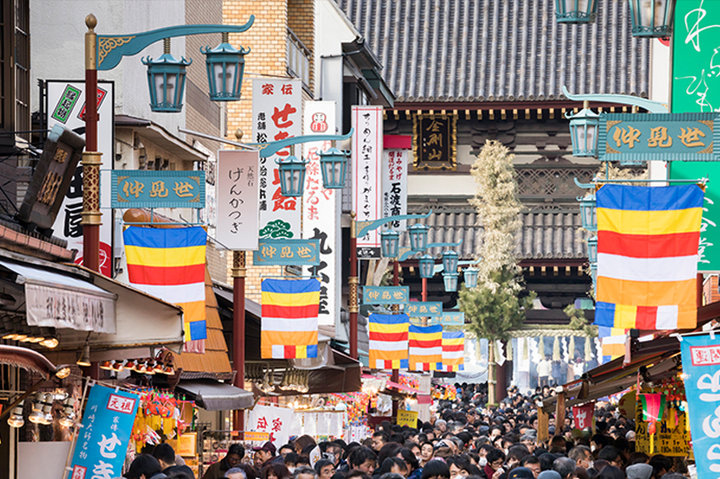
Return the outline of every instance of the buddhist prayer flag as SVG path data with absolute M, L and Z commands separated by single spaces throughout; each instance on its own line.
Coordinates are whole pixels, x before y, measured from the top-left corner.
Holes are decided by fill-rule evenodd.
M 602 347 L 602 355 L 609 361 L 625 354 L 625 346 L 626 338 L 625 329 L 604 327 L 598 327 L 598 335 L 600 339 Z
M 320 296 L 320 282 L 314 278 L 307 279 L 263 279 L 261 286 L 262 317 L 261 322 L 261 357 L 277 359 L 316 358 L 318 353 L 318 320 Z
M 455 372 L 464 370 L 464 331 L 442 331 L 442 370 L 446 372 Z
M 408 369 L 408 364 L 409 317 L 405 314 L 388 315 L 371 313 L 369 317 L 369 367 L 380 369 Z
M 698 251 L 704 192 L 697 184 L 677 186 L 655 187 L 617 185 L 604 185 L 597 192 L 598 244 L 597 297 L 595 325 L 625 329 L 660 330 L 696 327 L 696 282 Z
M 152 228 L 131 226 L 125 229 L 124 238 L 128 272 L 128 281 L 142 291 L 183 308 L 185 342 L 206 339 L 205 268 L 206 261 L 205 256 L 207 235 L 203 227 L 173 228 Z
M 409 324 L 409 369 L 417 371 L 431 371 L 440 369 L 442 365 L 442 325 L 420 326 Z

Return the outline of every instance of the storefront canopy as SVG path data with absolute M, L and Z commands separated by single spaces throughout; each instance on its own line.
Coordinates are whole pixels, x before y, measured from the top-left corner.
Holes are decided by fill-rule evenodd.
M 197 405 L 209 411 L 245 409 L 252 407 L 254 404 L 254 397 L 253 393 L 243 390 L 232 385 L 215 381 L 181 381 L 175 388 L 177 393 L 185 394 L 191 399 L 195 401 Z

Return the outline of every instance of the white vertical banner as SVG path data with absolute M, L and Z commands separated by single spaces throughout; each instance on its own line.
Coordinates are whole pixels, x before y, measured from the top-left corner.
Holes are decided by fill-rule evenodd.
M 217 216 L 216 237 L 219 243 L 231 250 L 256 250 L 258 246 L 259 218 L 258 209 L 259 196 L 258 185 L 259 155 L 258 151 L 220 150 L 217 156 Z
M 100 184 L 100 209 L 102 216 L 102 223 L 99 229 L 99 271 L 110 278 L 112 271 L 113 256 L 112 251 L 112 240 L 113 218 L 110 205 L 111 191 L 110 171 L 113 167 L 114 149 L 114 83 L 110 81 L 99 81 L 97 105 L 98 117 L 97 133 L 98 149 L 102 154 L 102 160 Z M 51 80 L 46 82 L 47 89 L 46 104 L 46 114 L 47 128 L 51 129 L 56 125 L 60 125 L 77 133 L 84 138 L 85 82 Z M 81 221 L 82 203 L 82 167 L 78 166 L 53 226 L 54 235 L 68 241 L 67 248 L 77 250 L 76 263 L 82 264 L 83 256 L 83 241 Z
M 253 142 L 260 143 L 272 142 L 301 135 L 302 131 L 302 96 L 300 80 L 293 79 L 253 78 L 252 107 L 252 126 Z M 289 157 L 293 147 L 286 147 L 267 159 L 261 157 L 258 177 L 259 185 L 259 219 L 260 237 L 285 238 L 300 238 L 301 228 L 301 207 L 299 198 L 282 196 L 281 192 L 278 166 L 276 160 Z
M 383 152 L 382 175 L 382 193 L 383 217 L 387 217 L 407 214 L 407 172 L 408 150 L 400 149 L 388 149 Z M 387 226 L 401 232 L 406 230 L 407 224 L 406 220 L 392 222 Z
M 321 284 L 318 325 L 335 325 L 340 316 L 341 266 L 339 253 L 341 237 L 339 217 L 341 206 L 341 190 L 323 188 L 319 152 L 326 151 L 332 147 L 332 141 L 322 141 L 303 144 L 304 157 L 307 161 L 303 205 L 303 239 L 320 239 L 320 265 L 308 267 L 309 273 L 319 279 Z M 335 134 L 336 126 L 335 101 L 307 101 L 304 105 L 304 135 L 321 134 Z
M 352 146 L 353 206 L 357 221 L 372 221 L 382 218 L 381 185 L 382 178 L 381 167 L 381 157 L 383 149 L 383 106 L 352 106 L 352 126 L 354 130 Z M 380 250 L 379 229 L 375 229 L 364 236 L 357 238 L 358 258 L 380 258 Z

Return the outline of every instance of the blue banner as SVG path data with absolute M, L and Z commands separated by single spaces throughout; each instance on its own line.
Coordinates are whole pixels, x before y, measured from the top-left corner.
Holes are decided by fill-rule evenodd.
M 93 385 L 88 396 L 81 427 L 79 431 L 72 462 L 69 479 L 80 479 L 111 478 L 120 477 L 133 425 L 140 400 L 139 395 L 98 385 Z
M 465 312 L 452 312 L 444 311 L 441 317 L 435 317 L 431 319 L 430 324 L 440 324 L 444 326 L 463 326 L 465 323 Z
M 442 306 L 442 302 L 409 302 L 404 305 L 404 313 L 411 317 L 435 317 L 443 315 Z
M 686 396 L 688 404 L 688 412 L 693 450 L 698 473 L 698 477 L 708 477 L 711 472 L 713 477 L 717 477 L 720 471 L 720 336 L 712 335 L 695 335 L 682 337 L 681 346 L 681 354 Z
M 398 304 L 407 303 L 409 300 L 409 286 L 363 286 L 363 304 Z
M 111 170 L 111 208 L 161 208 L 165 207 L 180 208 L 205 208 L 205 172 L 200 170 L 192 171 L 119 170 Z
M 258 251 L 254 251 L 253 261 L 255 265 L 267 266 L 272 265 L 277 265 L 316 266 L 320 265 L 320 239 L 259 239 Z

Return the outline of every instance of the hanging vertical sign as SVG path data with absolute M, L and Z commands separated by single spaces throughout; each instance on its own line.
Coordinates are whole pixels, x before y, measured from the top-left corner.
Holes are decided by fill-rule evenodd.
M 353 199 L 353 209 L 356 214 L 356 221 L 372 221 L 382 218 L 381 189 L 381 156 L 383 148 L 383 106 L 352 106 L 352 125 L 354 129 L 352 153 Z M 379 231 L 376 229 L 357 239 L 358 258 L 380 258 L 380 253 Z
M 693 451 L 698 471 L 706 471 L 713 472 L 716 477 L 720 472 L 720 447 L 717 442 L 720 435 L 720 370 L 720 337 L 713 335 L 690 335 L 681 337 L 681 354 L 685 388 Z
M 252 110 L 252 122 L 253 142 L 264 143 L 277 141 L 301 135 L 302 129 L 302 104 L 300 80 L 261 78 L 253 79 Z M 276 160 L 287 158 L 291 153 L 291 146 L 281 150 L 269 158 L 260 158 L 258 178 L 259 190 L 259 229 L 261 237 L 270 238 L 282 237 L 287 238 L 300 238 L 301 206 L 298 198 L 281 195 L 279 171 Z
M 383 205 L 383 217 L 386 217 L 407 214 L 407 163 L 409 150 L 397 149 L 386 149 L 384 155 L 382 169 L 382 175 L 383 195 L 382 199 Z M 401 232 L 406 230 L 406 220 L 392 222 L 387 226 Z
M 339 216 L 341 205 L 341 190 L 323 188 L 319 152 L 326 151 L 333 145 L 330 141 L 311 142 L 303 145 L 304 157 L 307 161 L 303 203 L 303 238 L 318 240 L 320 244 L 320 263 L 309 267 L 309 274 L 319 279 L 321 283 L 318 325 L 335 325 L 335 321 L 340 318 L 341 265 L 339 251 L 341 238 Z M 304 135 L 321 134 L 335 134 L 336 124 L 335 101 L 307 101 L 304 106 Z
M 137 394 L 117 390 L 96 384 L 90 389 L 80 431 L 76 444 L 71 465 L 69 479 L 115 478 L 121 475 L 132 430 L 135 419 L 140 398 Z
M 114 149 L 114 82 L 99 81 L 97 95 L 98 126 L 98 149 L 102 154 L 102 161 L 100 185 L 100 209 L 103 216 L 102 223 L 99 229 L 99 271 L 106 276 L 112 276 L 112 230 L 113 220 L 110 207 L 111 191 L 110 171 L 113 167 Z M 84 82 L 72 81 L 50 80 L 46 82 L 47 91 L 45 108 L 47 128 L 52 129 L 56 124 L 75 132 L 84 138 L 85 86 Z M 82 189 L 82 166 L 78 166 L 76 170 L 53 225 L 54 235 L 66 240 L 68 244 L 67 248 L 78 251 L 75 262 L 83 265 L 83 241 L 81 220 L 83 194 Z
M 258 246 L 259 221 L 258 212 L 258 183 L 259 153 L 250 151 L 228 150 L 222 150 L 218 152 L 217 203 L 217 223 L 216 238 L 220 244 L 232 250 L 256 250 Z

